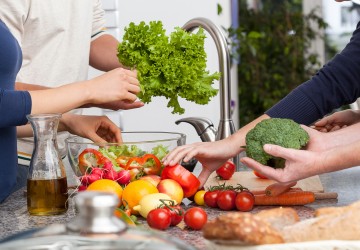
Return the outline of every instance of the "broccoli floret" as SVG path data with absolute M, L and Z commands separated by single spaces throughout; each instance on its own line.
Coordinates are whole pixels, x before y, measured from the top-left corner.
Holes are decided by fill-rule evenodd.
M 262 164 L 274 167 L 275 168 L 284 168 L 284 159 L 280 158 L 276 158 L 266 153 L 263 149 L 263 145 L 268 144 L 273 144 L 288 148 L 300 149 L 307 144 L 309 140 L 309 136 L 307 132 L 298 124 L 290 119 L 274 118 L 264 120 L 259 123 L 252 129 L 247 133 L 246 138 L 246 152 L 247 156 L 257 161 Z

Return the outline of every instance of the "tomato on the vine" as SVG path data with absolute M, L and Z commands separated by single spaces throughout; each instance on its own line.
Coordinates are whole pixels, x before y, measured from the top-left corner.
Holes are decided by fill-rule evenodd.
M 217 206 L 221 209 L 227 211 L 229 211 L 235 209 L 235 200 L 237 195 L 236 191 L 232 190 L 224 190 L 219 193 L 217 199 Z
M 179 205 L 169 205 L 164 207 L 164 209 L 168 210 L 170 212 L 171 216 L 171 226 L 175 226 L 179 224 L 183 219 L 184 217 L 184 213 L 185 213 L 183 208 Z
M 212 208 L 216 208 L 218 207 L 217 202 L 217 200 L 219 193 L 222 191 L 218 190 L 212 190 L 214 191 L 208 190 L 210 191 L 206 191 L 206 193 L 204 195 L 204 202 L 207 206 Z
M 236 169 L 236 168 L 235 164 L 232 161 L 228 161 L 224 163 L 220 168 L 216 170 L 217 175 L 222 179 L 225 180 L 229 180 L 233 175 Z
M 235 203 L 237 210 L 244 212 L 247 212 L 252 210 L 255 202 L 255 198 L 253 194 L 249 191 L 247 190 L 243 190 L 237 194 L 235 199 Z
M 196 207 L 192 207 L 185 212 L 184 219 L 185 224 L 190 228 L 194 230 L 201 230 L 204 225 L 206 224 L 207 220 L 207 214 L 202 208 Z
M 160 230 L 166 230 L 171 224 L 171 215 L 169 211 L 169 210 L 162 208 L 157 208 L 150 211 L 147 216 L 147 222 L 150 227 L 153 228 Z

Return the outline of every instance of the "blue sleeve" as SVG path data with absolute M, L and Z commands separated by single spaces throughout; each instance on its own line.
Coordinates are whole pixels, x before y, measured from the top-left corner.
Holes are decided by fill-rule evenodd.
M 335 109 L 345 105 L 353 103 L 360 95 L 360 28 L 359 23 L 346 47 L 327 64 L 314 76 L 308 81 L 300 85 L 291 92 L 283 99 L 267 111 L 265 113 L 271 117 L 276 118 L 289 118 L 301 124 L 309 125 L 329 113 Z
M 31 114 L 31 97 L 28 91 L 17 91 L 0 89 L 0 128 L 8 127 L 13 126 L 23 125 L 27 123 L 26 115 Z

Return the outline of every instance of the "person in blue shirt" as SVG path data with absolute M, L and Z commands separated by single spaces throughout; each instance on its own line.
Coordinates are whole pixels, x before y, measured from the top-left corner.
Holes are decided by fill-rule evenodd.
M 217 169 L 229 159 L 244 151 L 246 133 L 262 120 L 272 118 L 286 118 L 291 119 L 300 124 L 310 125 L 328 114 L 344 105 L 350 104 L 357 100 L 360 96 L 360 21 L 349 42 L 343 50 L 321 69 L 308 81 L 300 85 L 261 116 L 240 129 L 235 133 L 227 138 L 214 142 L 200 142 L 182 146 L 175 149 L 166 156 L 163 160 L 164 165 L 174 165 L 182 159 L 188 161 L 194 157 L 202 164 L 202 170 L 198 178 L 203 186 L 211 173 Z M 241 161 L 251 167 L 255 167 L 254 162 L 247 158 Z M 273 178 L 278 179 L 281 177 L 273 173 L 266 172 Z M 265 173 L 265 168 L 256 167 L 260 173 Z
M 4 23 L 0 19 L 0 160 L 0 202 L 2 202 L 12 191 L 16 183 L 17 167 L 17 151 L 16 140 L 17 136 L 32 136 L 32 131 L 30 126 L 18 126 L 27 124 L 27 120 L 26 115 L 30 114 L 51 113 L 65 113 L 75 108 L 92 105 L 96 106 L 121 100 L 131 103 L 136 101 L 140 89 L 136 71 L 119 68 L 111 71 L 93 79 L 85 81 L 68 84 L 57 88 L 33 91 L 26 91 L 26 84 L 23 85 L 24 90 L 15 90 L 15 78 L 21 66 L 22 60 L 21 48 Z M 118 127 L 108 119 L 103 117 L 89 117 L 70 114 L 64 114 L 59 127 L 81 136 L 85 136 L 94 141 L 121 141 L 121 133 Z

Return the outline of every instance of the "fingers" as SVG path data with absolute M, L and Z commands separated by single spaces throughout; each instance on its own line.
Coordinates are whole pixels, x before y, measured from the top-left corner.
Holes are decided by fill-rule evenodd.
M 172 166 L 177 164 L 178 163 L 183 159 L 186 162 L 192 158 L 192 157 L 189 158 L 189 154 L 191 155 L 191 147 L 188 145 L 184 145 L 186 146 L 181 146 L 176 148 L 163 158 L 163 164 Z
M 278 182 L 285 183 L 292 181 L 297 181 L 289 176 L 285 176 L 284 169 L 279 168 L 277 169 L 267 166 L 265 166 L 256 161 L 251 158 L 247 157 L 244 157 L 240 159 L 241 162 L 250 168 L 254 170 L 260 174 L 270 179 L 274 180 Z
M 292 159 L 294 154 L 297 152 L 294 149 L 284 148 L 280 146 L 276 145 L 269 144 L 265 144 L 264 147 L 263 146 L 265 152 L 273 156 L 278 157 L 285 159 Z
M 126 102 L 122 102 L 120 106 L 120 109 L 126 110 L 139 108 L 144 106 L 144 103 L 140 101 L 136 101 L 131 103 Z

